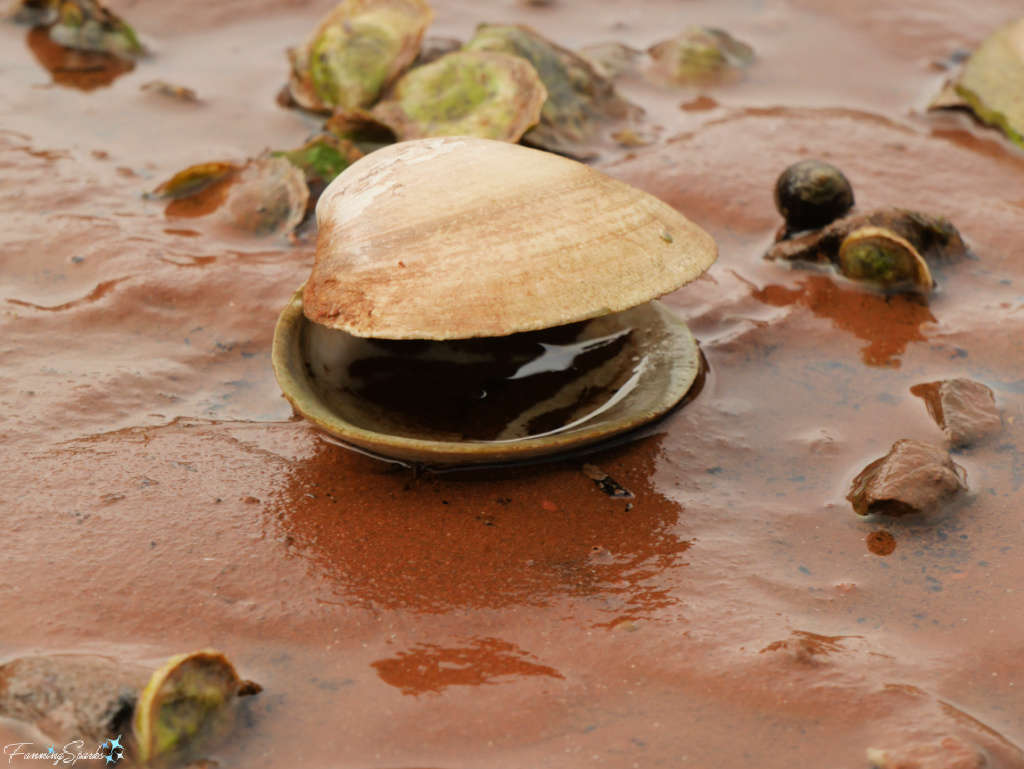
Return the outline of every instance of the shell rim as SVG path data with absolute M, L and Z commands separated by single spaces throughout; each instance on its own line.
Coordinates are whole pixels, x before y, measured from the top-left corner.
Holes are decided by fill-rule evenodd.
M 611 421 L 599 422 L 573 432 L 522 439 L 514 442 L 462 441 L 437 441 L 392 435 L 359 427 L 334 414 L 315 395 L 300 372 L 305 369 L 297 338 L 304 324 L 314 323 L 304 315 L 302 300 L 304 283 L 293 294 L 280 313 L 275 329 L 272 348 L 272 364 L 281 390 L 298 414 L 328 435 L 385 460 L 392 459 L 426 464 L 447 465 L 500 464 L 517 462 L 547 455 L 562 454 L 610 439 L 653 422 L 668 414 L 684 402 L 689 392 L 702 378 L 704 366 L 698 344 L 685 322 L 656 299 L 648 303 L 653 317 L 676 339 L 684 344 L 687 355 L 682 359 L 674 357 L 661 374 L 667 386 L 646 408 Z M 681 373 L 676 382 L 671 375 Z

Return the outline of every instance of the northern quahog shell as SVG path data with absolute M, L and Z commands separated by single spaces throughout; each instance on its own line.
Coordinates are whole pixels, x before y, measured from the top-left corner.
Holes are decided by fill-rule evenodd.
M 448 419 L 447 399 L 428 401 L 419 391 L 432 392 L 431 377 L 416 379 L 424 368 L 414 369 L 403 378 L 408 386 L 400 391 L 403 407 L 390 412 L 372 392 L 376 382 L 369 382 L 370 395 L 357 382 L 379 354 L 379 340 L 363 339 L 313 323 L 304 316 L 301 288 L 281 312 L 274 336 L 273 363 L 282 390 L 297 412 L 317 427 L 351 446 L 385 457 L 436 466 L 505 463 L 572 451 L 598 444 L 657 420 L 681 404 L 696 387 L 703 371 L 699 348 L 685 322 L 657 301 L 591 320 L 573 332 L 578 347 L 603 345 L 612 337 L 624 342 L 612 358 L 584 370 L 527 404 L 515 398 L 501 406 L 507 419 L 491 439 L 458 433 L 478 418 L 484 403 L 465 397 L 461 414 L 449 423 L 437 424 L 440 418 Z M 390 342 L 394 345 L 414 345 L 417 352 L 408 360 L 414 367 L 424 345 L 442 348 L 441 356 L 430 361 L 431 367 L 444 363 L 443 358 L 468 358 L 463 342 Z M 408 420 L 410 410 L 423 403 L 436 429 L 423 430 L 421 419 Z M 466 391 L 460 375 L 454 373 L 445 389 Z M 553 429 L 536 429 L 554 417 L 559 420 Z M 505 340 L 470 340 L 499 344 Z M 473 362 L 464 369 L 472 377 Z M 438 373 L 456 371 L 450 366 Z M 394 363 L 407 365 L 406 359 Z
M 377 151 L 350 166 L 325 190 L 316 207 L 319 230 L 316 263 L 303 295 L 304 314 L 312 321 L 362 337 L 442 340 L 500 336 L 568 324 L 631 308 L 676 289 L 700 276 L 717 258 L 717 247 L 711 236 L 663 201 L 576 161 L 509 143 L 459 137 L 442 137 L 400 143 Z

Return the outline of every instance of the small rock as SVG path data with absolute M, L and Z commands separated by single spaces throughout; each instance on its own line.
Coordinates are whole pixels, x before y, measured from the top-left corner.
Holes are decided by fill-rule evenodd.
M 964 470 L 953 462 L 948 452 L 933 445 L 913 440 L 898 440 L 886 456 L 869 464 L 854 480 L 848 498 L 857 514 L 864 515 L 875 513 L 893 516 L 931 512 L 967 489 Z
M 880 556 L 886 556 L 895 551 L 897 544 L 895 539 L 892 534 L 886 531 L 880 530 L 870 533 L 866 538 L 867 546 L 870 552 Z
M 929 413 L 946 434 L 952 447 L 963 448 L 980 442 L 987 437 L 994 435 L 1002 429 L 1002 419 L 992 391 L 981 383 L 965 378 L 957 378 L 918 385 L 911 388 L 911 393 L 925 400 Z
M 0 666 L 0 716 L 33 725 L 49 738 L 64 744 L 76 739 L 82 739 L 94 745 L 129 729 L 131 716 L 138 694 L 149 678 L 149 670 L 142 666 L 97 656 L 65 654 L 46 656 L 32 656 L 15 659 Z

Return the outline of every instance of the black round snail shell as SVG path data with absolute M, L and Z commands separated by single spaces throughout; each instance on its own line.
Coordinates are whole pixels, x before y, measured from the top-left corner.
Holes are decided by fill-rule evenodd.
M 825 162 L 811 159 L 798 162 L 788 167 L 777 179 L 774 195 L 776 207 L 786 221 L 787 228 L 793 232 L 820 228 L 845 215 L 854 206 L 854 195 L 850 183 L 839 169 Z

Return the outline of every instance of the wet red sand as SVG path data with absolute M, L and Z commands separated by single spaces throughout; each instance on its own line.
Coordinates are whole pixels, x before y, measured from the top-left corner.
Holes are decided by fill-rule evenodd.
M 311 267 L 313 244 L 227 237 L 141 196 L 185 165 L 298 145 L 315 125 L 273 102 L 286 76 L 283 49 L 299 40 L 331 3 L 139 3 L 114 5 L 156 44 L 157 54 L 104 86 L 76 90 L 43 67 L 42 47 L 24 27 L 0 25 L 0 270 L 0 455 L 3 467 L 0 655 L 79 651 L 153 663 L 184 650 L 216 646 L 265 689 L 251 704 L 251 722 L 215 757 L 224 767 L 867 767 L 867 749 L 907 749 L 959 736 L 986 750 L 991 767 L 1024 767 L 1024 558 L 1024 260 L 1024 154 L 963 115 L 927 115 L 923 108 L 945 75 L 935 63 L 1020 12 L 1015 2 L 888 2 L 557 2 L 551 7 L 439 1 L 435 33 L 467 37 L 477 21 L 524 21 L 569 47 L 617 39 L 642 47 L 691 24 L 721 25 L 756 48 L 761 60 L 740 83 L 702 93 L 622 86 L 663 129 L 658 144 L 603 162 L 607 171 L 665 198 L 717 237 L 722 257 L 706 277 L 665 300 L 691 323 L 711 367 L 701 396 L 644 438 L 582 458 L 502 471 L 417 476 L 330 444 L 292 415 L 273 378 L 268 355 L 275 316 Z M 868 295 L 827 276 L 760 260 L 778 224 L 769 191 L 785 165 L 812 155 L 838 164 L 852 180 L 860 209 L 894 204 L 951 217 L 977 257 L 935 269 L 939 290 L 930 302 Z M 974 378 L 993 388 L 1006 426 L 996 441 L 955 455 L 967 471 L 971 497 L 956 509 L 926 521 L 860 518 L 844 498 L 852 477 L 900 438 L 944 441 L 912 386 L 955 376 Z M 194 89 L 201 103 L 180 103 L 138 89 L 156 78 Z M 581 469 L 594 463 L 635 496 L 610 499 Z

